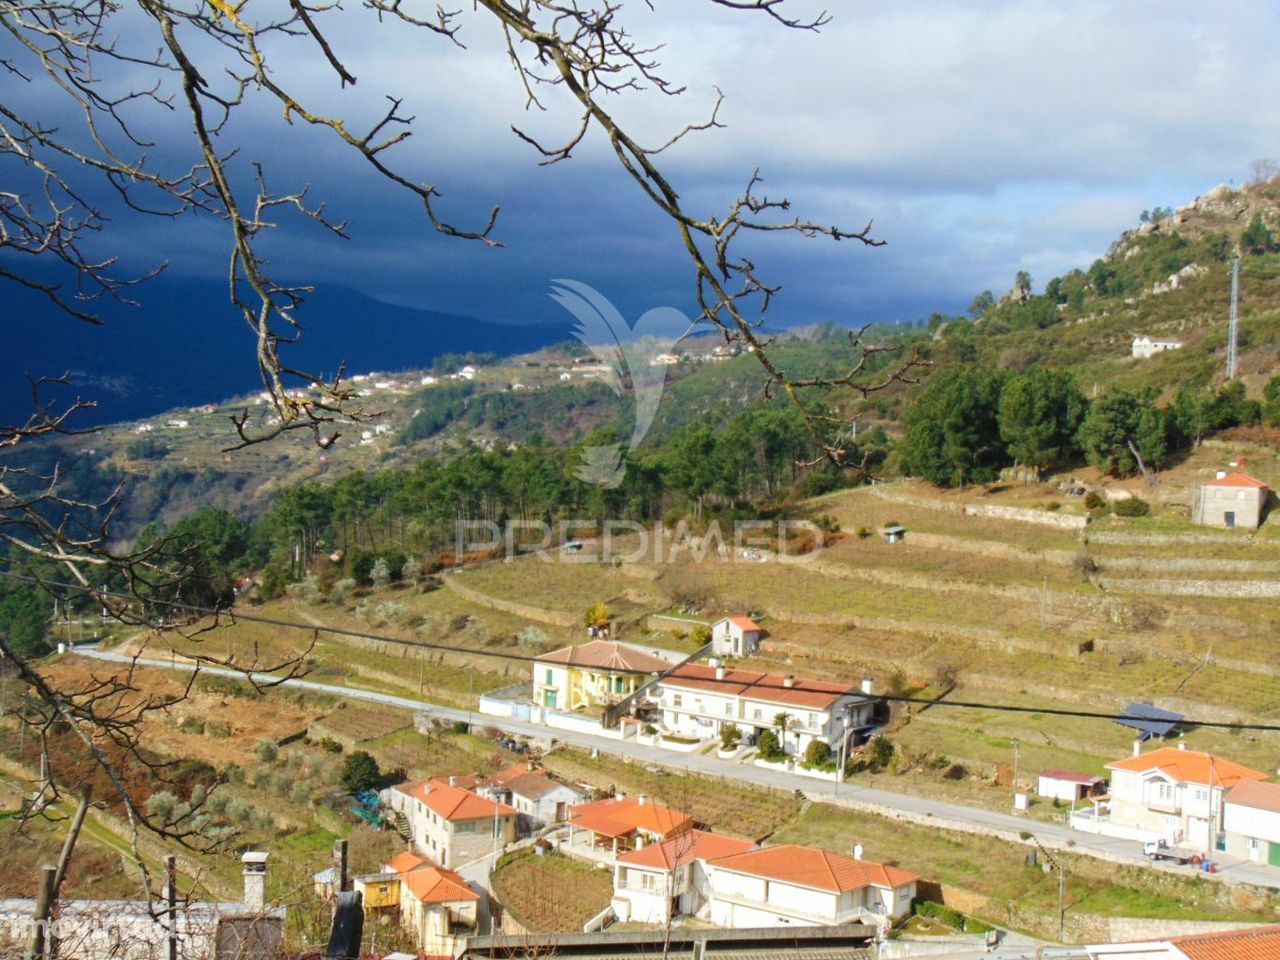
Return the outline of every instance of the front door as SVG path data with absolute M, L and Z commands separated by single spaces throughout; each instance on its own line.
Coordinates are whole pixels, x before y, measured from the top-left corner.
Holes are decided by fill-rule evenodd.
M 1235 513 L 1232 511 L 1224 512 L 1224 523 L 1227 528 L 1235 528 Z
M 1269 852 L 1268 863 L 1272 866 L 1280 867 L 1280 842 L 1271 842 L 1269 845 Z
M 1250 837 L 1247 841 L 1247 858 L 1252 862 L 1258 862 L 1261 858 L 1261 844 L 1259 839 Z

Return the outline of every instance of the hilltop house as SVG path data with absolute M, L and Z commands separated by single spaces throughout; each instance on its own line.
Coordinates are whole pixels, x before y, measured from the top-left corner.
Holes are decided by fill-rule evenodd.
M 390 914 L 398 915 L 401 926 L 410 931 L 419 950 L 429 955 L 452 955 L 460 944 L 459 939 L 476 931 L 479 896 L 458 873 L 438 866 L 427 859 L 409 851 L 403 851 L 385 865 L 382 872 L 354 877 L 353 888 L 362 895 L 362 903 L 367 918 Z
M 1226 834 L 1226 853 L 1260 863 L 1280 867 L 1280 784 L 1243 780 L 1227 793 L 1223 816 L 1223 827 Z
M 1141 753 L 1139 742 L 1135 742 L 1135 755 L 1105 765 L 1111 774 L 1109 799 L 1099 799 L 1089 813 L 1077 813 L 1070 819 L 1073 827 L 1107 835 L 1146 840 L 1162 839 L 1171 844 L 1185 843 L 1199 850 L 1222 849 L 1224 801 L 1227 792 L 1243 782 L 1265 780 L 1266 774 L 1209 753 L 1185 749 L 1185 744 Z
M 396 785 L 383 791 L 382 798 L 395 814 L 403 817 L 412 842 L 418 851 L 443 866 L 470 860 L 515 841 L 518 812 L 507 804 L 494 801 L 460 785 L 456 777 Z
M 645 674 L 657 674 L 672 668 L 671 662 L 643 652 L 616 641 L 594 640 L 577 646 L 569 646 L 538 656 L 533 663 L 533 700 L 539 706 L 566 711 L 607 706 L 617 702 L 632 694 L 649 679 Z
M 708 739 L 718 735 L 725 725 L 737 726 L 751 743 L 765 730 L 776 729 L 780 714 L 787 717 L 786 733 L 778 737 L 786 753 L 803 754 L 811 742 L 819 740 L 836 749 L 844 738 L 855 739 L 871 727 L 875 702 L 845 684 L 728 668 L 713 660 L 707 665 L 692 663 L 682 665 L 663 678 L 652 694 L 658 705 L 663 727 L 679 735 Z
M 550 823 L 558 823 L 567 819 L 571 807 L 587 799 L 583 792 L 574 787 L 556 780 L 531 762 L 515 764 L 488 778 L 477 789 L 478 794 L 511 805 L 519 814 L 518 827 L 520 834 L 526 834 Z
M 1155 338 L 1146 335 L 1142 335 L 1134 338 L 1132 345 L 1132 358 L 1145 359 L 1159 353 L 1183 348 L 1182 340 Z
M 691 829 L 693 822 L 689 815 L 649 802 L 645 796 L 629 797 L 620 795 L 613 797 L 578 805 L 571 808 L 568 822 L 570 845 L 580 843 L 579 834 L 584 834 L 592 850 L 603 850 L 614 856 L 674 837 Z
M 783 845 L 749 851 L 717 859 L 708 863 L 710 919 L 715 924 L 732 927 L 772 927 L 788 925 L 831 925 L 861 922 L 885 923 L 886 919 L 900 919 L 911 912 L 919 874 L 809 847 Z
M 695 915 L 706 905 L 710 892 L 708 861 L 756 849 L 754 842 L 697 830 L 690 830 L 671 838 L 624 854 L 617 858 L 614 870 L 614 893 L 611 903 L 619 921 L 664 924 L 677 915 Z
M 1194 523 L 1214 527 L 1256 529 L 1262 521 L 1269 491 L 1265 483 L 1245 473 L 1219 471 L 1215 479 L 1199 486 L 1193 506 L 1192 517 Z
M 712 626 L 712 652 L 717 656 L 750 656 L 758 650 L 762 629 L 756 622 L 745 616 L 730 616 L 715 622 Z

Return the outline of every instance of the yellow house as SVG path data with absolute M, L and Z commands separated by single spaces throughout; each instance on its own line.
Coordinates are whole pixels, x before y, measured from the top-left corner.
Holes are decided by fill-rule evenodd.
M 538 706 L 570 712 L 581 709 L 607 706 L 630 696 L 654 674 L 665 672 L 673 667 L 671 662 L 635 649 L 615 641 L 594 640 L 584 644 L 565 647 L 540 656 L 533 663 L 533 699 Z

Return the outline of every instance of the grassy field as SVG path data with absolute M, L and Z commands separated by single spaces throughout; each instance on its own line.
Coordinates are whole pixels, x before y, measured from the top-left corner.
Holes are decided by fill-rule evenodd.
M 504 857 L 491 879 L 494 894 L 520 923 L 532 932 L 545 933 L 581 932 L 585 923 L 608 906 L 613 893 L 612 871 L 558 854 L 536 856 L 528 851 Z

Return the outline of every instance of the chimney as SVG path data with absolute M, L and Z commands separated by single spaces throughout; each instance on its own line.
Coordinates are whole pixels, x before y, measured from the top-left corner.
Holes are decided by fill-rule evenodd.
M 455 775 L 450 775 L 448 779 L 448 783 L 450 787 L 456 787 L 457 783 L 456 782 L 457 779 Z
M 784 676 L 783 681 L 783 687 L 789 689 L 794 687 L 794 676 L 789 674 Z
M 1141 755 L 1142 751 L 1142 742 L 1140 738 L 1135 738 L 1133 742 L 1133 756 L 1136 757 Z
M 872 678 L 868 677 L 861 680 L 861 690 L 863 694 L 869 696 L 873 695 L 874 689 L 874 682 Z
M 1178 750 L 1186 750 L 1186 745 L 1185 741 L 1181 741 L 1177 744 Z
M 244 883 L 244 906 L 251 911 L 263 912 L 266 907 L 265 887 L 267 852 L 249 851 L 242 855 Z
M 527 770 L 532 773 L 535 769 L 535 763 L 531 760 L 526 762 Z
M 852 853 L 855 860 L 862 860 L 864 851 L 863 844 L 858 840 L 853 847 Z
M 1216 473 L 1216 479 L 1224 479 L 1227 475 L 1226 471 L 1222 470 L 1218 470 Z
M 640 794 L 637 798 L 637 804 L 642 806 L 646 804 L 647 799 L 646 795 Z
M 721 663 L 718 657 L 711 657 L 708 662 L 709 666 L 713 668 L 718 669 L 721 667 Z
M 726 673 L 726 668 L 721 665 L 717 665 L 715 669 L 715 679 L 719 681 L 725 679 Z

